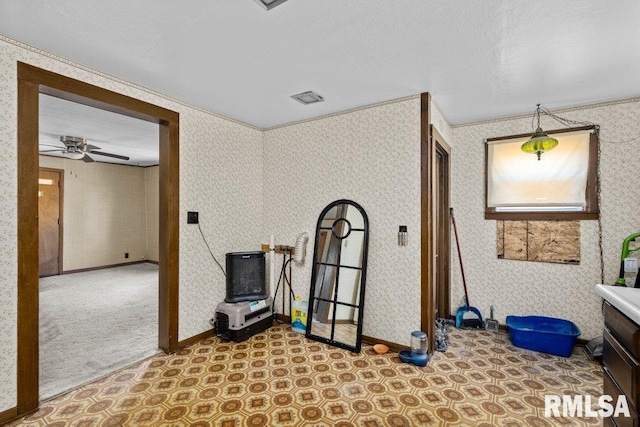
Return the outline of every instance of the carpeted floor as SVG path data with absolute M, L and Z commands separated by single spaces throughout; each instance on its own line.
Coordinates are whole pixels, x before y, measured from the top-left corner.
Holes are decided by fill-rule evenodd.
M 40 278 L 40 398 L 43 399 L 60 393 L 158 353 L 158 266 L 145 263 L 94 271 Z
M 446 353 L 437 353 L 425 368 L 400 363 L 396 353 L 377 355 L 366 344 L 359 355 L 306 339 L 286 325 L 278 325 L 241 343 L 223 342 L 216 338 L 207 339 L 171 355 L 162 354 L 42 404 L 38 412 L 16 422 L 10 426 L 193 426 L 340 426 L 380 427 L 393 426 L 541 427 L 557 425 L 571 426 L 602 425 L 602 418 L 544 418 L 544 394 L 590 395 L 595 403 L 602 392 L 602 369 L 587 358 L 582 348 L 576 348 L 570 359 L 514 348 L 505 333 L 454 330 L 450 332 L 451 344 Z

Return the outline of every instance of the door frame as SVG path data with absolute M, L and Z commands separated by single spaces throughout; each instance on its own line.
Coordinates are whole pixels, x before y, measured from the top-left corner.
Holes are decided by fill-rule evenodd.
M 39 167 L 38 172 L 43 171 L 56 173 L 58 174 L 59 192 L 59 197 L 58 204 L 59 202 L 58 214 L 59 222 L 58 227 L 59 231 L 58 242 L 58 275 L 63 274 L 63 237 L 64 227 L 63 223 L 64 217 L 64 170 L 60 169 L 45 167 Z
M 17 66 L 18 101 L 17 105 L 18 121 L 18 146 L 17 150 L 18 170 L 18 269 L 17 284 L 18 288 L 17 321 L 17 412 L 20 416 L 37 410 L 39 403 L 39 311 L 38 202 L 37 198 L 39 159 L 39 93 L 45 94 L 159 124 L 159 158 L 160 162 L 159 197 L 159 345 L 165 352 L 173 352 L 178 348 L 179 188 L 179 116 L 177 112 L 27 64 L 18 61 Z
M 436 153 L 440 150 L 450 153 L 450 148 L 432 124 L 431 119 L 431 94 L 426 92 L 420 95 L 420 150 L 421 172 L 421 226 L 420 235 L 421 255 L 420 308 L 421 330 L 428 334 L 429 348 L 429 354 L 433 353 L 435 346 L 435 333 L 436 295 L 436 246 L 440 235 L 439 226 L 436 220 L 436 212 L 437 190 L 434 185 L 436 181 Z M 448 205 L 444 207 L 447 211 L 446 216 L 449 220 Z M 448 232 L 450 227 L 446 227 L 444 232 Z
M 436 238 L 437 252 L 439 260 L 436 264 L 437 272 L 437 280 L 435 284 L 437 289 L 436 296 L 436 310 L 441 318 L 450 318 L 451 314 L 450 303 L 451 234 L 450 201 L 450 172 L 451 170 L 450 159 L 451 148 L 432 123 L 431 126 L 431 135 L 436 153 L 436 163 L 438 155 L 442 156 L 443 161 L 442 168 L 442 179 L 438 178 L 437 182 L 441 185 L 436 190 L 441 197 L 437 197 L 438 220 Z

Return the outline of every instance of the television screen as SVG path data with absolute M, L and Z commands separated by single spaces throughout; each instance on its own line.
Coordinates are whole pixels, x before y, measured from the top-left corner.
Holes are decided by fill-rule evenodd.
M 226 295 L 225 302 L 230 303 L 266 299 L 268 296 L 265 274 L 265 253 L 261 251 L 254 252 L 234 252 L 226 254 Z

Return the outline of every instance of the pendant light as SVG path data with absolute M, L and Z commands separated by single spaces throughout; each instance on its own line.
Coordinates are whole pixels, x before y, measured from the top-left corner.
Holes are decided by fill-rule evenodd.
M 526 153 L 536 154 L 539 161 L 543 153 L 553 149 L 558 145 L 558 140 L 547 135 L 542 129 L 540 125 L 540 115 L 541 111 L 540 104 L 537 104 L 537 108 L 535 114 L 537 118 L 537 128 L 529 140 L 520 147 Z

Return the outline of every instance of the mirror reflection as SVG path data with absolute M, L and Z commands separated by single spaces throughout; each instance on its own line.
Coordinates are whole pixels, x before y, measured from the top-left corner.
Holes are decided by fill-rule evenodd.
M 368 243 L 368 220 L 364 209 L 355 202 L 347 200 L 339 200 L 332 203 L 322 211 L 317 224 L 309 307 L 309 320 L 307 330 L 308 337 L 356 352 L 360 352 L 362 328 L 362 310 L 364 299 L 364 292 Z

